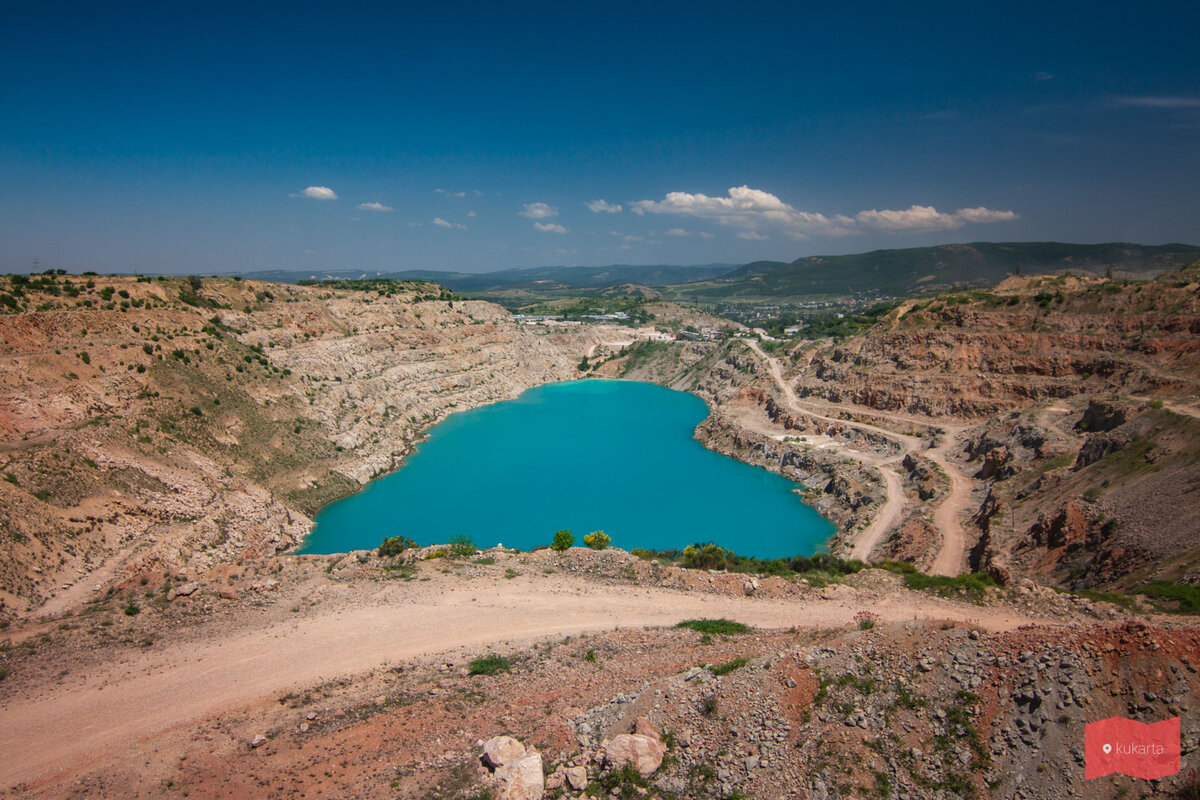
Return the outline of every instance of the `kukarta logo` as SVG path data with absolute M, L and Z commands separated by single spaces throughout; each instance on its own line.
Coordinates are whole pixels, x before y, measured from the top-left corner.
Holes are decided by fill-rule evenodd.
M 1148 724 L 1120 717 L 1114 717 L 1088 724 L 1085 729 L 1085 780 L 1115 773 L 1146 779 L 1157 779 L 1179 772 L 1181 755 L 1181 725 L 1179 717 Z

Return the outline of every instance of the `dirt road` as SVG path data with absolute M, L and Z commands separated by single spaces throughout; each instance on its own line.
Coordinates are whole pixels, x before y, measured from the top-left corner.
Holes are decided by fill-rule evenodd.
M 406 659 L 463 648 L 477 653 L 490 647 L 509 648 L 538 639 L 623 627 L 671 625 L 685 618 L 726 617 L 764 628 L 814 628 L 846 625 L 867 605 L 885 621 L 907 621 L 915 618 L 954 619 L 993 629 L 1012 629 L 1031 620 L 1021 615 L 898 592 L 896 597 L 832 600 L 761 599 L 623 585 L 604 585 L 567 576 L 489 580 L 466 583 L 437 577 L 430 583 L 397 583 L 317 604 L 299 617 L 282 608 L 232 632 L 219 622 L 208 623 L 179 640 L 127 653 L 121 660 L 82 665 L 0 706 L 0 789 L 50 772 L 73 771 L 101 762 L 163 731 L 202 717 L 277 698 L 282 694 L 340 676 L 354 675 Z
M 960 520 L 970 501 L 970 484 L 959 469 L 947 459 L 947 451 L 954 443 L 954 435 L 961 429 L 953 426 L 939 425 L 945 432 L 945 442 L 938 447 L 926 450 L 922 439 L 863 422 L 852 422 L 820 413 L 820 404 L 801 401 L 783 374 L 781 363 L 763 351 L 757 341 L 746 340 L 746 345 L 763 360 L 791 410 L 802 415 L 883 435 L 901 445 L 907 453 L 921 454 L 936 463 L 949 480 L 950 490 L 934 511 L 934 524 L 944 537 L 930 572 L 937 575 L 958 575 L 965 567 L 966 538 Z M 883 478 L 887 494 L 884 505 L 876 514 L 871 523 L 856 539 L 851 557 L 864 560 L 901 517 L 904 506 L 903 493 L 898 474 L 892 466 L 899 458 L 876 460 L 856 451 L 843 448 L 840 453 L 876 467 Z M 904 415 L 879 413 L 871 410 L 873 416 L 929 427 L 933 425 L 930 421 Z

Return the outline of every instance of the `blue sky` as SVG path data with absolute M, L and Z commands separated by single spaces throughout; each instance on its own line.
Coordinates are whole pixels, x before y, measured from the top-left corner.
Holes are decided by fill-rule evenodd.
M 1200 242 L 1200 68 L 1193 43 L 1200 16 L 1193 3 L 1110 4 L 958 3 L 388 3 L 47 3 L 3 2 L 0 54 L 0 270 L 27 270 L 33 259 L 72 270 L 202 272 L 266 269 L 492 269 L 553 264 L 741 262 L 972 240 Z

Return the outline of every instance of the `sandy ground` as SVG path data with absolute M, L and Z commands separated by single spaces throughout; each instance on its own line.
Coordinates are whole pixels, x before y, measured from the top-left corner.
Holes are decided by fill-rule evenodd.
M 104 764 L 115 754 L 197 719 L 272 700 L 285 692 L 426 655 L 464 650 L 476 652 L 549 638 L 618 628 L 671 625 L 686 618 L 728 617 L 762 628 L 818 629 L 852 624 L 854 614 L 868 607 L 884 621 L 923 619 L 956 620 L 995 630 L 1008 630 L 1032 621 L 1022 614 L 905 593 L 857 599 L 853 590 L 829 600 L 766 599 L 597 582 L 570 575 L 524 575 L 516 580 L 477 578 L 469 580 L 437 574 L 430 582 L 374 582 L 330 590 L 331 594 L 298 611 L 294 598 L 311 595 L 323 575 L 275 602 L 272 608 L 204 622 L 167 635 L 150 650 L 127 648 L 118 656 L 98 654 L 12 697 L 0 706 L 0 788 Z

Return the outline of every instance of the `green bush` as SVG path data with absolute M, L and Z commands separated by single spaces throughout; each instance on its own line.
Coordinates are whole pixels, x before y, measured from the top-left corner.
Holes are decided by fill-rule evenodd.
M 977 601 L 982 600 L 987 589 L 996 585 L 993 579 L 987 574 L 966 573 L 955 577 L 928 575 L 915 571 L 903 573 L 906 587 L 914 590 L 927 591 L 942 597 L 964 596 Z
M 679 561 L 685 567 L 696 569 L 716 570 L 725 569 L 727 565 L 729 551 L 712 543 L 699 543 L 686 546 Z
M 574 539 L 573 534 L 568 530 L 564 529 L 556 532 L 551 545 L 552 549 L 562 552 L 568 549 L 574 545 Z
M 512 668 L 509 660 L 503 656 L 496 654 L 489 654 L 473 660 L 468 665 L 469 674 L 474 675 L 489 675 L 504 671 L 508 671 Z
M 448 550 L 448 555 L 452 558 L 468 558 L 473 556 L 477 553 L 477 549 L 470 536 L 461 535 L 451 538 Z
M 611 538 L 602 530 L 598 530 L 584 536 L 584 542 L 586 546 L 594 550 L 605 550 L 611 543 Z
M 386 537 L 378 548 L 378 555 L 381 557 L 393 557 L 402 554 L 405 550 L 417 547 L 416 543 L 412 539 L 402 536 Z
M 727 619 L 721 618 L 719 619 L 700 619 L 686 620 L 676 624 L 674 628 L 687 628 L 703 634 L 726 635 L 732 635 L 748 633 L 751 629 L 748 625 Z

